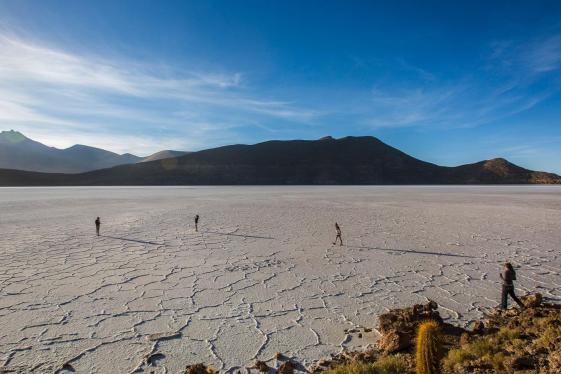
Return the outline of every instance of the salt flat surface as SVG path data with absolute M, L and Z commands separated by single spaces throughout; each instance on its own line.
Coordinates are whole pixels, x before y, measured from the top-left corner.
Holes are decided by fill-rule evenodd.
M 78 373 L 127 373 L 131 372 L 180 373 L 187 363 L 206 362 L 223 371 L 243 370 L 257 358 L 276 366 L 274 355 L 280 351 L 306 364 L 347 347 L 359 349 L 375 341 L 376 331 L 359 338 L 357 333 L 344 333 L 354 327 L 376 327 L 376 316 L 392 308 L 433 300 L 439 302 L 443 316 L 468 323 L 496 305 L 500 295 L 499 263 L 509 258 L 518 268 L 517 292 L 538 291 L 550 298 L 561 299 L 561 187 L 296 187 L 8 188 L 0 191 L 0 372 L 51 372 L 67 363 Z M 333 246 L 335 220 L 341 224 L 345 246 Z M 102 237 L 96 237 L 93 222 L 97 215 L 102 219 Z M 201 231 L 196 234 L 191 221 L 197 212 L 201 215 Z

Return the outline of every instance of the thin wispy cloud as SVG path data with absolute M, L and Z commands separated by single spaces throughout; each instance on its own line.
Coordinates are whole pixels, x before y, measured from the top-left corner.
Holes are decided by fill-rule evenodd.
M 213 143 L 211 133 L 201 134 L 205 128 L 199 125 L 211 121 L 226 130 L 236 126 L 229 121 L 246 116 L 256 116 L 305 123 L 319 114 L 314 111 L 300 108 L 289 102 L 277 100 L 263 100 L 255 97 L 244 87 L 243 74 L 236 72 L 230 74 L 209 72 L 177 70 L 158 65 L 143 64 L 127 61 L 111 60 L 96 56 L 82 56 L 5 35 L 0 35 L 0 122 L 3 127 L 17 126 L 44 141 L 53 125 L 66 128 L 56 142 L 49 136 L 52 145 L 67 146 L 88 135 L 91 144 L 111 148 L 116 150 L 146 154 L 162 148 L 204 147 L 206 142 Z M 161 138 L 160 142 L 152 140 L 154 131 L 169 129 L 186 140 L 196 133 L 199 141 L 182 144 Z M 107 140 L 119 134 L 133 133 L 134 142 L 128 141 L 119 147 Z
M 419 80 L 410 79 L 406 85 L 376 85 L 369 95 L 369 105 L 356 110 L 364 116 L 363 123 L 372 128 L 416 127 L 443 128 L 462 128 L 479 126 L 512 116 L 531 109 L 557 92 L 561 91 L 561 82 L 548 76 L 561 69 L 561 33 L 526 42 L 505 41 L 493 43 L 488 49 L 480 70 L 469 72 L 455 80 L 442 81 L 435 75 L 405 62 L 401 64 L 411 71 L 419 71 Z
M 374 63 L 379 70 L 394 68 L 395 79 L 372 79 L 372 89 L 367 91 L 358 89 L 342 93 L 332 88 L 297 87 L 276 97 L 266 96 L 253 87 L 250 74 L 242 72 L 206 71 L 182 69 L 161 63 L 141 62 L 76 52 L 4 33 L 0 35 L 0 124 L 2 128 L 16 128 L 50 145 L 63 147 L 82 142 L 120 152 L 130 152 L 144 155 L 164 148 L 195 149 L 245 140 L 241 133 L 255 129 L 275 136 L 286 127 L 336 127 L 342 118 L 366 132 L 384 128 L 403 128 L 446 129 L 482 126 L 529 110 L 559 91 L 561 84 L 558 80 L 547 80 L 561 68 L 561 34 L 553 34 L 526 41 L 503 41 L 491 43 L 484 52 L 479 68 L 453 78 L 441 76 L 438 72 L 416 66 L 402 57 L 393 58 L 390 66 L 382 61 L 362 61 L 356 68 L 371 69 Z M 294 94 L 301 88 L 302 94 Z

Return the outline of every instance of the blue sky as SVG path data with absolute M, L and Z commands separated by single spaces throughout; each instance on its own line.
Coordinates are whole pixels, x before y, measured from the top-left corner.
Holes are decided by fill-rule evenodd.
M 54 1 L 0 0 L 0 129 L 15 129 L 51 146 L 64 147 L 79 143 L 143 155 L 162 149 L 196 150 L 225 144 L 250 143 L 273 139 L 315 139 L 323 136 L 372 135 L 416 157 L 443 165 L 455 165 L 503 156 L 522 166 L 561 173 L 561 2 L 518 1 L 500 2 L 401 1 L 387 2 L 363 1 Z

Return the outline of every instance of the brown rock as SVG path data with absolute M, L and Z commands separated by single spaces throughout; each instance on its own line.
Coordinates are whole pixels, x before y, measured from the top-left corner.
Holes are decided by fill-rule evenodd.
M 287 361 L 280 366 L 278 370 L 278 374 L 294 374 L 294 370 L 295 366 L 291 361 Z
M 535 293 L 537 294 L 532 294 L 526 295 L 521 297 L 521 300 L 524 305 L 529 308 L 533 308 L 538 307 L 542 304 L 543 298 L 541 294 L 539 293 Z
M 431 300 L 429 300 L 429 301 L 424 307 L 426 312 L 436 311 L 438 309 L 438 305 L 435 301 Z
M 436 310 L 439 306 L 433 301 L 429 301 L 429 303 L 422 305 L 418 304 L 408 308 L 400 309 L 396 309 L 384 314 L 379 317 L 378 330 L 383 334 L 384 334 L 392 330 L 404 331 L 415 331 L 418 324 L 427 319 L 432 319 L 442 323 L 442 319 Z
M 214 370 L 211 368 L 206 367 L 204 364 L 200 363 L 199 364 L 189 365 L 185 368 L 184 374 L 213 374 Z
M 519 315 L 520 311 L 518 309 L 514 308 L 507 309 L 509 310 L 504 311 L 504 315 L 508 317 L 514 317 Z
M 470 343 L 471 341 L 470 335 L 467 333 L 462 333 L 460 337 L 460 346 L 464 346 Z
M 473 333 L 478 334 L 483 334 L 485 330 L 485 326 L 483 322 L 481 321 L 477 321 L 474 323 L 473 332 Z
M 266 373 L 268 372 L 269 368 L 267 364 L 265 362 L 257 360 L 254 366 L 254 368 L 261 372 Z
M 362 338 L 363 337 L 362 333 L 359 333 L 358 336 L 358 338 Z
M 388 333 L 383 335 L 377 343 L 379 348 L 387 354 L 398 352 L 407 349 L 413 345 L 413 338 L 412 334 L 402 332 L 395 330 L 393 330 Z
M 386 313 L 379 316 L 379 320 L 378 329 L 382 334 L 385 334 L 392 330 L 394 324 L 398 321 L 398 314 L 393 311 L 392 312 Z

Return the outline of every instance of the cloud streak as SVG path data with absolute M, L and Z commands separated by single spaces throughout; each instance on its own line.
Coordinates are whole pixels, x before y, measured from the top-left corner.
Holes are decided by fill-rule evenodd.
M 561 82 L 555 78 L 561 67 L 561 34 L 553 34 L 527 41 L 499 41 L 490 45 L 477 69 L 453 79 L 444 80 L 437 73 L 416 66 L 400 57 L 392 60 L 396 79 L 374 82 L 369 91 L 355 89 L 344 95 L 336 90 L 300 86 L 302 93 L 298 95 L 285 94 L 286 99 L 262 95 L 251 83 L 250 77 L 240 72 L 231 73 L 194 71 L 158 64 L 74 53 L 62 49 L 0 33 L 0 128 L 17 128 L 47 144 L 63 147 L 82 142 L 120 152 L 130 152 L 144 155 L 167 147 L 191 150 L 248 139 L 248 129 L 277 135 L 286 128 L 335 128 L 342 119 L 353 122 L 353 127 L 367 131 L 383 128 L 412 128 L 443 129 L 474 127 L 505 119 L 530 109 L 560 90 Z M 379 66 L 390 71 L 391 66 Z M 398 79 L 404 73 L 408 78 Z
M 55 144 L 60 145 L 71 145 L 71 139 L 82 139 L 86 133 L 97 146 L 110 147 L 118 151 L 145 154 L 164 148 L 194 146 L 200 147 L 212 141 L 212 134 L 201 123 L 214 122 L 226 130 L 235 127 L 231 119 L 253 116 L 266 120 L 280 120 L 298 123 L 306 123 L 320 114 L 315 111 L 300 108 L 292 103 L 278 100 L 264 100 L 256 97 L 244 87 L 244 76 L 238 72 L 227 74 L 223 73 L 177 70 L 161 65 L 140 64 L 129 61 L 110 60 L 95 56 L 82 56 L 5 35 L 0 35 L 0 124 L 4 127 L 16 126 L 41 140 L 46 138 L 47 129 L 57 126 L 64 127 L 66 131 Z M 152 140 L 152 134 L 167 128 L 177 135 L 187 139 L 197 133 L 199 141 L 184 144 L 163 140 L 159 142 Z M 114 142 L 108 142 L 112 134 L 132 134 L 136 142 L 127 142 L 127 146 L 115 147 Z
M 561 90 L 561 82 L 556 74 L 561 70 L 561 33 L 525 42 L 505 41 L 492 43 L 480 68 L 453 81 L 443 81 L 422 69 L 418 69 L 407 63 L 403 63 L 410 71 L 418 70 L 420 78 L 416 81 L 410 81 L 404 86 L 375 86 L 369 96 L 369 105 L 355 109 L 363 123 L 371 128 L 421 127 L 438 128 L 457 128 L 474 127 L 505 119 L 522 112 L 529 110 Z

